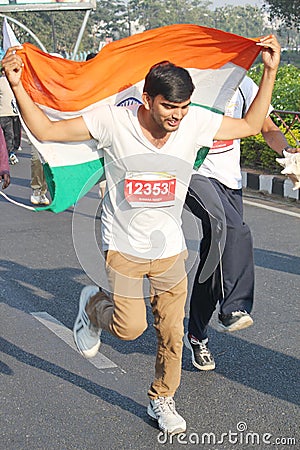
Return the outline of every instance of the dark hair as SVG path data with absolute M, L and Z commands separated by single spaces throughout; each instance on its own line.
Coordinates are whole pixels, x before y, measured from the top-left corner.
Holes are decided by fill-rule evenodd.
M 176 103 L 180 103 L 189 99 L 194 91 L 194 86 L 190 75 L 187 70 L 168 61 L 162 61 L 151 67 L 145 78 L 144 88 L 143 91 L 147 93 L 152 98 L 158 95 L 162 95 L 168 101 Z
M 97 54 L 98 53 L 89 53 L 86 57 L 86 61 L 87 61 L 94 58 Z

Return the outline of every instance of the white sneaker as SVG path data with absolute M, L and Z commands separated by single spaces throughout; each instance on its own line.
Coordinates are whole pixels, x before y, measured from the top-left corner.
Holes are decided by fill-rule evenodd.
M 41 192 L 39 189 L 35 189 L 37 190 L 34 190 L 30 198 L 31 203 L 35 205 L 49 205 L 50 203 L 49 199 L 47 198 L 45 194 L 41 194 Z
M 151 400 L 149 406 L 148 404 L 147 412 L 150 417 L 158 422 L 159 429 L 164 432 L 170 434 L 177 434 L 182 433 L 186 431 L 186 422 L 177 412 L 175 408 L 175 403 L 172 397 L 158 397 L 157 399 Z
M 14 165 L 15 164 L 19 162 L 19 161 L 16 155 L 12 152 L 10 152 L 9 156 L 9 160 L 10 164 Z
M 47 198 L 45 194 L 41 194 L 40 197 L 40 204 L 43 205 L 49 205 L 50 203 L 49 199 Z
M 30 198 L 31 203 L 36 205 L 40 204 L 40 200 L 41 196 L 40 190 L 33 190 L 32 194 Z
M 101 329 L 97 329 L 90 321 L 86 312 L 85 308 L 91 297 L 99 292 L 99 288 L 96 286 L 86 286 L 81 292 L 79 304 L 79 311 L 73 327 L 73 335 L 75 343 L 80 353 L 87 358 L 91 358 L 95 356 L 99 349 L 100 345 L 100 341 Z

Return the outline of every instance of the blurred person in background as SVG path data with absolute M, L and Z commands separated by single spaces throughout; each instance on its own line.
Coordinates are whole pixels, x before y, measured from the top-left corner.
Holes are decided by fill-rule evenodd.
M 14 121 L 14 117 L 18 117 L 18 113 L 14 96 L 3 70 L 1 70 L 0 83 L 0 125 L 3 131 L 7 149 L 10 164 L 15 164 L 19 162 L 18 158 L 15 154 Z
M 50 202 L 46 195 L 48 189 L 45 177 L 42 163 L 40 159 L 39 154 L 36 148 L 30 143 L 31 151 L 31 182 L 30 184 L 32 189 L 32 193 L 30 199 L 31 203 L 35 205 L 41 205 L 46 206 L 50 204 Z

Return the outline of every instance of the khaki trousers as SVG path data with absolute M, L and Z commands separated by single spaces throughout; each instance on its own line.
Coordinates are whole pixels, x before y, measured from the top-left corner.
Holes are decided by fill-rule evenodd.
M 158 260 L 141 259 L 114 251 L 108 251 L 106 257 L 106 268 L 109 282 L 113 294 L 111 299 L 101 291 L 92 297 L 86 308 L 87 313 L 92 323 L 121 339 L 132 340 L 140 336 L 148 326 L 146 318 L 146 307 L 143 292 L 143 280 L 145 275 L 150 281 L 150 299 L 158 342 L 155 369 L 155 378 L 148 392 L 148 396 L 152 399 L 162 396 L 173 396 L 180 383 L 184 311 L 184 307 L 187 295 L 187 280 L 185 268 L 186 251 L 178 255 Z
M 43 164 L 42 164 L 37 151 L 35 147 L 31 144 L 31 181 L 30 185 L 33 190 L 40 190 L 41 194 L 46 194 L 48 188 L 47 185 L 43 169 Z

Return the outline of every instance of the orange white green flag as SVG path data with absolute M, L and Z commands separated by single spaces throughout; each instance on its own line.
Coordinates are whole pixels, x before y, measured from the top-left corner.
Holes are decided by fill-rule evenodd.
M 195 86 L 192 103 L 197 106 L 212 109 L 223 115 L 226 104 L 252 64 L 261 49 L 256 45 L 257 39 L 250 39 L 214 29 L 188 24 L 184 25 L 172 25 L 143 32 L 106 45 L 95 58 L 85 62 L 71 61 L 56 57 L 43 52 L 31 44 L 24 44 L 23 49 L 19 51 L 24 63 L 22 79 L 25 88 L 35 103 L 41 107 L 52 120 L 74 117 L 101 104 L 112 104 L 124 106 L 141 101 L 142 90 L 145 76 L 152 65 L 164 60 L 168 60 L 189 70 Z M 77 143 L 39 142 L 26 130 L 30 139 L 40 153 L 44 166 L 52 202 L 49 206 L 35 209 L 40 210 L 47 209 L 56 212 L 64 211 L 90 190 L 104 173 L 102 150 L 97 148 L 97 142 L 93 140 Z M 200 154 L 199 165 L 203 159 Z

